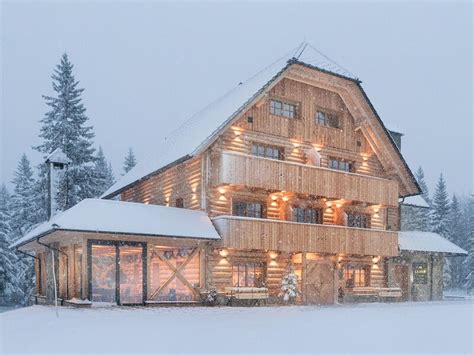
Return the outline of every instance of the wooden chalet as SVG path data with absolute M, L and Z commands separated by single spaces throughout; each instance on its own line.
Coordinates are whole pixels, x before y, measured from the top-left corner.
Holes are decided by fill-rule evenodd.
M 366 95 L 359 80 L 315 67 L 292 57 L 280 59 L 193 116 L 158 149 L 153 149 L 154 157 L 138 165 L 105 193 L 102 200 L 87 200 L 57 215 L 14 244 L 18 249 L 36 257 L 37 300 L 52 300 L 56 286 L 59 298 L 72 303 L 74 299 L 123 304 L 197 304 L 208 291 L 216 287 L 222 304 L 232 297 L 243 300 L 249 298 L 277 302 L 282 278 L 291 262 L 299 279 L 298 303 L 323 304 L 361 299 L 412 300 L 412 286 L 418 282 L 438 285 L 415 299 L 435 299 L 440 297 L 443 249 L 419 250 L 401 249 L 399 241 L 399 199 L 420 194 L 419 187 L 397 146 Z M 454 254 L 465 252 L 458 248 L 448 252 Z M 53 281 L 52 270 L 56 270 L 57 282 Z

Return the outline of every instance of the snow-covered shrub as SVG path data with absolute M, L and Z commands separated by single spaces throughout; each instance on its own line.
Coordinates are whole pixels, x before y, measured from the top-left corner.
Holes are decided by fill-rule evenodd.
M 298 284 L 297 286 L 298 281 L 297 276 L 294 271 L 293 265 L 289 264 L 285 275 L 282 279 L 281 286 L 281 291 L 279 295 L 285 303 L 294 303 L 298 294 Z
M 213 306 L 217 304 L 218 292 L 216 288 L 212 286 L 208 288 L 208 290 L 206 295 L 204 301 L 206 305 Z

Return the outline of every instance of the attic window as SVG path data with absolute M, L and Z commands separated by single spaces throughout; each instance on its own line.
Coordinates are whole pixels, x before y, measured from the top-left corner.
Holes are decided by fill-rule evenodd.
M 335 128 L 339 128 L 339 121 L 337 115 L 324 112 L 320 111 L 317 111 L 315 117 L 315 122 L 316 124 L 328 127 Z
M 60 170 L 64 168 L 64 164 L 62 163 L 53 163 L 53 168 L 56 169 Z
M 296 118 L 297 109 L 296 105 L 291 103 L 279 101 L 277 100 L 271 100 L 270 103 L 270 113 L 273 115 L 281 116 L 289 118 Z
M 330 158 L 329 160 L 328 167 L 331 169 L 349 172 L 353 172 L 354 163 L 342 159 L 334 158 Z

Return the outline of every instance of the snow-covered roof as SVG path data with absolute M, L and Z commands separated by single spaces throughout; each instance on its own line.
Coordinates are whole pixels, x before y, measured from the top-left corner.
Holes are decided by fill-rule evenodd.
M 414 231 L 404 231 L 398 233 L 400 250 L 405 251 L 435 252 L 456 255 L 467 255 L 466 251 L 438 234 L 430 232 Z
M 68 230 L 90 232 L 104 232 L 141 235 L 198 238 L 216 240 L 221 239 L 207 214 L 201 211 L 178 208 L 102 199 L 86 199 L 69 209 L 56 215 L 51 220 L 42 223 L 10 246 L 17 247 L 55 230 Z
M 46 163 L 51 162 L 56 163 L 69 164 L 72 162 L 71 161 L 67 156 L 60 148 L 56 148 L 53 152 L 48 155 L 45 160 Z
M 426 201 L 422 196 L 423 195 L 415 195 L 411 196 L 405 197 L 402 203 L 404 205 L 414 206 L 417 207 L 428 208 L 430 207 Z
M 314 48 L 309 45 L 313 52 L 310 57 L 305 47 L 299 47 L 289 52 L 247 80 L 241 83 L 224 95 L 194 115 L 162 142 L 160 147 L 153 149 L 153 157 L 141 161 L 131 170 L 106 191 L 101 197 L 105 198 L 110 197 L 130 185 L 177 162 L 183 161 L 196 155 L 206 146 L 225 125 L 245 109 L 250 103 L 270 89 L 271 84 L 293 63 L 307 64 L 317 69 L 351 80 L 359 81 L 336 63 L 328 63 L 328 58 L 318 52 L 314 52 Z M 295 56 L 301 57 L 303 50 L 306 57 L 301 59 L 296 59 Z M 316 60 L 316 64 L 310 64 Z

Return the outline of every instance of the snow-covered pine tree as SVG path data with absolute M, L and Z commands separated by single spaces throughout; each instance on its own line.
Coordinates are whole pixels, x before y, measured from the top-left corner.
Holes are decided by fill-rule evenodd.
M 465 259 L 463 263 L 464 271 L 464 286 L 468 291 L 471 295 L 474 291 L 474 195 L 470 195 L 467 206 L 468 225 L 467 228 L 467 239 L 465 247 L 469 254 Z
M 112 168 L 110 163 L 108 163 L 101 147 L 100 146 L 96 157 L 95 166 L 95 184 L 96 188 L 95 197 L 100 197 L 114 182 L 114 178 Z
M 444 179 L 441 173 L 433 195 L 432 204 L 431 223 L 431 227 L 432 231 L 441 235 L 442 236 L 451 240 L 449 233 L 450 207 L 446 183 Z
M 298 281 L 297 276 L 295 273 L 293 265 L 290 263 L 288 266 L 286 273 L 282 279 L 281 284 L 281 291 L 279 295 L 285 303 L 294 303 L 298 294 L 298 284 L 297 286 Z
M 429 205 L 431 205 L 431 199 L 429 194 L 429 190 L 425 180 L 425 175 L 423 170 L 421 166 L 419 166 L 415 174 L 415 177 L 421 189 L 421 194 L 422 196 L 428 204 Z
M 451 240 L 451 236 L 449 235 L 450 207 L 446 184 L 442 174 L 441 173 L 434 192 L 431 207 L 432 205 L 431 218 L 431 227 L 432 231 L 450 240 Z M 448 258 L 444 258 L 443 278 L 444 282 L 444 287 L 448 288 L 452 287 L 451 272 L 451 260 Z
M 72 161 L 67 174 L 67 182 L 60 183 L 60 195 L 68 197 L 62 199 L 64 206 L 59 206 L 62 210 L 71 207 L 85 198 L 93 197 L 96 190 L 94 184 L 94 165 L 95 159 L 92 139 L 94 138 L 93 127 L 87 125 L 88 121 L 82 101 L 81 95 L 84 89 L 78 87 L 79 82 L 75 78 L 72 72 L 73 66 L 69 60 L 67 54 L 64 54 L 51 77 L 53 81 L 52 85 L 56 96 L 43 96 L 50 109 L 41 121 L 42 125 L 40 135 L 43 140 L 42 144 L 33 148 L 46 156 L 59 147 Z M 43 187 L 47 183 L 46 168 L 40 168 L 40 175 Z
M 452 242 L 461 247 L 464 247 L 466 242 L 466 234 L 468 222 L 468 217 L 462 209 L 456 194 L 453 194 L 450 205 L 449 224 L 449 231 L 448 233 Z M 464 258 L 460 257 L 453 257 L 451 260 L 451 286 L 455 288 L 461 288 L 463 283 L 463 264 Z
M 125 157 L 123 164 L 123 168 L 124 174 L 128 173 L 137 163 L 134 153 L 131 147 L 130 147 L 126 156 Z
M 18 294 L 18 286 L 19 282 L 18 278 L 18 274 L 15 269 L 18 264 L 18 257 L 13 250 L 9 249 L 9 245 L 11 244 L 11 239 L 10 239 L 12 232 L 10 225 L 11 214 L 10 211 L 10 196 L 4 184 L 0 188 L 0 304 L 11 304 L 18 303 L 20 298 Z
M 14 175 L 13 183 L 14 185 L 13 193 L 11 197 L 10 210 L 11 214 L 10 225 L 12 230 L 11 241 L 15 241 L 25 234 L 41 221 L 37 205 L 36 184 L 31 166 L 27 156 L 23 154 Z M 15 268 L 18 275 L 18 288 L 22 291 L 23 297 L 20 303 L 27 304 L 28 300 L 34 289 L 34 267 L 32 258 L 23 255 L 18 257 L 18 262 Z

